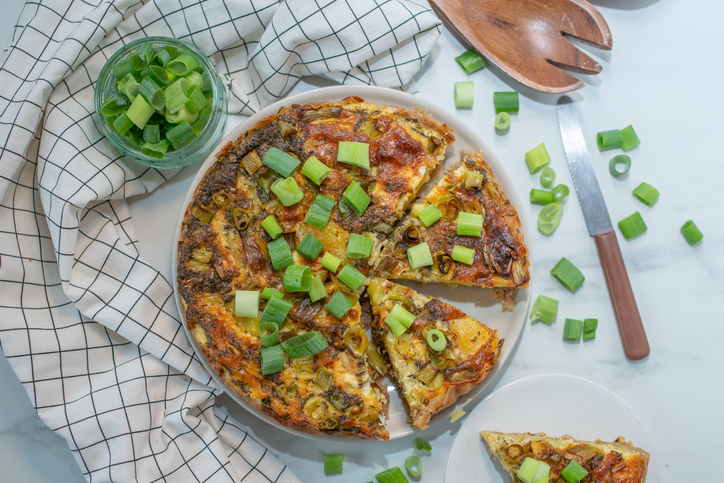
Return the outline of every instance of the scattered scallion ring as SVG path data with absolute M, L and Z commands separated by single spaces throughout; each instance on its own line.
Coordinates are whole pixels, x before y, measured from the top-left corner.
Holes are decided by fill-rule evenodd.
M 311 234 L 306 234 L 304 238 L 297 247 L 297 252 L 306 258 L 313 261 L 316 260 L 319 255 L 324 247 L 323 243 Z
M 409 483 L 407 479 L 404 474 L 399 467 L 395 466 L 376 474 L 375 477 L 379 483 Z
M 585 281 L 585 277 L 575 265 L 563 256 L 560 261 L 554 266 L 550 273 L 555 278 L 566 288 L 571 292 L 575 292 L 581 284 Z
M 583 324 L 583 340 L 591 340 L 596 338 L 596 332 L 598 324 L 598 320 L 594 318 L 590 318 L 588 319 L 584 319 Z
M 570 192 L 570 190 L 568 186 L 564 184 L 556 185 L 552 191 L 554 198 L 556 202 L 560 202 L 568 196 Z
M 518 92 L 513 91 L 511 92 L 494 92 L 494 105 L 496 113 L 507 112 L 519 112 L 519 96 Z
M 235 315 L 238 317 L 243 317 L 254 318 L 258 317 L 260 291 L 245 291 L 237 290 L 235 293 Z
M 263 347 L 260 349 L 261 361 L 261 371 L 263 375 L 266 375 L 279 372 L 284 368 L 284 353 L 280 344 L 267 347 Z
M 643 182 L 637 187 L 633 191 L 633 195 L 640 201 L 646 205 L 650 207 L 654 206 L 658 200 L 660 195 L 659 191 L 655 188 L 647 183 Z
M 616 156 L 610 160 L 609 165 L 609 171 L 611 175 L 615 177 L 619 177 L 627 173 L 631 166 L 631 159 L 629 156 L 621 154 Z
M 384 322 L 390 329 L 396 337 L 400 337 L 412 324 L 415 320 L 415 316 L 400 305 L 394 305 L 384 320 Z
M 494 122 L 495 129 L 500 130 L 504 130 L 509 128 L 511 123 L 511 115 L 507 112 L 501 112 L 496 115 Z
M 347 312 L 351 309 L 354 304 L 350 299 L 340 292 L 336 292 L 331 298 L 325 307 L 325 309 L 331 313 L 339 319 L 342 319 Z
M 703 235 L 697 226 L 692 220 L 688 220 L 681 228 L 681 232 L 686 240 L 690 245 L 694 245 L 698 243 L 703 239 Z
M 525 160 L 530 173 L 530 174 L 534 174 L 550 164 L 551 159 L 543 142 L 529 151 L 525 155 Z
M 412 247 L 408 248 L 407 253 L 408 260 L 411 268 L 416 269 L 425 266 L 433 266 L 433 261 L 429 246 L 427 243 L 421 243 Z
M 546 205 L 555 201 L 556 201 L 553 191 L 542 190 L 534 188 L 530 192 L 530 200 L 531 204 L 542 205 Z
M 539 321 L 550 325 L 557 314 L 558 310 L 559 301 L 541 294 L 538 297 L 531 308 L 530 315 L 531 322 L 537 322 Z
M 538 224 L 537 224 L 539 232 L 547 236 L 551 235 L 557 228 L 560 224 L 563 213 L 563 204 L 556 202 L 552 202 L 543 207 L 539 213 L 538 218 Z
M 637 211 L 618 222 L 619 229 L 627 240 L 631 239 L 647 231 L 647 227 L 640 213 Z
M 339 141 L 338 148 L 337 161 L 366 169 L 370 169 L 369 150 L 369 144 L 365 143 L 346 141 Z
M 564 324 L 563 339 L 571 341 L 579 341 L 581 338 L 583 330 L 583 321 L 576 319 L 566 318 Z
M 335 474 L 339 474 L 343 472 L 343 454 L 324 454 L 324 471 L 325 475 Z
M 485 62 L 483 58 L 473 49 L 469 49 L 462 54 L 454 58 L 456 61 L 464 71 L 466 74 L 470 74 L 485 67 Z
M 447 340 L 443 332 L 437 329 L 431 329 L 427 332 L 426 339 L 427 343 L 430 348 L 435 352 L 439 353 L 445 349 Z
M 356 269 L 356 268 L 349 264 L 346 264 L 337 276 L 338 279 L 354 290 L 356 290 L 363 284 L 367 277 Z
M 282 324 L 293 306 L 292 302 L 286 300 L 281 297 L 274 296 L 269 299 L 265 308 L 262 314 L 260 322 L 262 323 L 267 322 L 272 322 L 278 325 Z
M 454 95 L 455 105 L 457 109 L 468 108 L 472 108 L 474 97 L 474 81 L 465 81 L 463 82 L 455 82 L 454 87 Z
M 316 331 L 308 331 L 303 334 L 290 338 L 282 342 L 281 345 L 289 356 L 294 359 L 306 357 L 316 354 L 324 350 L 328 345 L 325 339 Z
M 278 325 L 273 322 L 264 322 L 259 324 L 259 336 L 263 346 L 267 346 L 267 347 L 275 345 L 279 342 L 279 334 Z
M 311 287 L 311 282 L 312 278 L 311 273 L 311 267 L 304 265 L 292 265 L 287 267 L 285 271 L 283 281 L 286 292 L 307 292 Z
M 622 140 L 621 131 L 617 130 L 598 132 L 596 137 L 598 149 L 601 151 L 622 147 Z
M 341 260 L 329 252 L 326 252 L 323 256 L 320 262 L 322 266 L 334 274 L 338 270 Z
M 419 450 L 431 451 L 433 449 L 432 448 L 429 442 L 421 437 L 417 437 L 414 441 L 416 449 Z
M 550 467 L 547 463 L 528 457 L 526 457 L 519 469 L 516 475 L 523 483 L 544 483 L 549 481 Z
M 543 187 L 548 188 L 552 185 L 556 178 L 556 174 L 554 170 L 549 167 L 545 167 L 541 172 L 540 178 L 540 182 Z
M 621 147 L 625 152 L 640 144 L 640 141 L 632 125 L 629 125 L 621 131 Z
M 405 459 L 405 467 L 410 476 L 415 477 L 420 477 L 422 474 L 422 462 L 419 456 L 412 455 Z

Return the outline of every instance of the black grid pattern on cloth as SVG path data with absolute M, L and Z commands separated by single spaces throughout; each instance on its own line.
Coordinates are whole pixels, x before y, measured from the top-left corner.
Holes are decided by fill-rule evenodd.
M 173 289 L 167 278 L 138 255 L 138 243 L 126 198 L 150 192 L 176 173 L 142 167 L 122 157 L 97 131 L 92 95 L 99 71 L 111 54 L 130 41 L 150 35 L 171 36 L 191 42 L 212 58 L 231 89 L 230 111 L 247 115 L 285 94 L 303 75 L 323 75 L 341 82 L 400 86 L 407 83 L 422 65 L 439 36 L 439 22 L 427 8 L 402 0 L 322 0 L 285 2 L 274 0 L 28 0 L 13 32 L 13 42 L 0 62 L 0 219 L 0 339 L 2 349 L 43 421 L 66 440 L 88 481 L 192 481 L 297 482 L 297 478 L 280 461 L 214 404 L 219 393 L 185 338 L 174 303 Z

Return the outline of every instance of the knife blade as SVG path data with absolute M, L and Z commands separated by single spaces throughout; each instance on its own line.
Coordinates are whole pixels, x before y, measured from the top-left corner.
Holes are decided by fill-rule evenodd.
M 569 96 L 561 96 L 558 101 L 557 110 L 562 142 L 574 185 L 589 232 L 594 238 L 602 265 L 626 357 L 634 361 L 646 358 L 650 352 L 649 345 L 620 249 L 605 203 L 590 160 L 574 103 Z

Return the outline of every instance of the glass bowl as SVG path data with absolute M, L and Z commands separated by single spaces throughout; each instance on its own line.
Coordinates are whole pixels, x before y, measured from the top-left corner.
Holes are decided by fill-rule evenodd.
M 195 47 L 185 42 L 173 38 L 161 37 L 146 37 L 129 43 L 112 55 L 101 70 L 96 86 L 94 99 L 97 118 L 101 133 L 106 137 L 115 148 L 126 156 L 144 165 L 160 169 L 167 169 L 183 167 L 200 160 L 206 159 L 209 154 L 218 144 L 222 138 L 227 117 L 227 97 L 225 87 L 220 77 L 206 56 Z M 101 108 L 106 98 L 115 88 L 115 77 L 112 70 L 114 65 L 146 42 L 150 42 L 156 50 L 170 46 L 195 56 L 205 71 L 209 73 L 212 86 L 212 112 L 206 125 L 193 141 L 177 150 L 167 152 L 160 160 L 143 154 L 140 148 L 127 138 L 117 133 L 101 113 Z

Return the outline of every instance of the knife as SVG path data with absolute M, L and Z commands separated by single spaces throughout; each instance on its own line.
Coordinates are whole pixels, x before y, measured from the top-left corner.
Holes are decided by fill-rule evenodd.
M 557 111 L 563 146 L 575 188 L 589 232 L 594 238 L 602 265 L 626 357 L 634 361 L 643 359 L 649 355 L 650 349 L 615 233 L 587 151 L 581 127 L 573 101 L 567 96 L 563 96 L 558 100 Z

